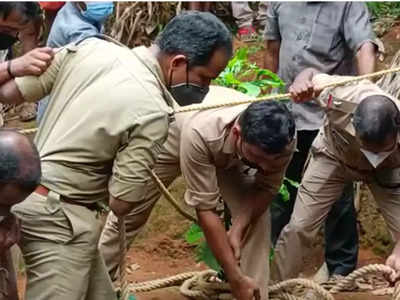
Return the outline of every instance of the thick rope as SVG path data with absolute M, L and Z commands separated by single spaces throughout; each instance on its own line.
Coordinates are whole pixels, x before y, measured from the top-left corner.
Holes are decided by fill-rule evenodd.
M 393 299 L 394 300 L 400 300 L 400 282 L 397 282 L 395 285 L 395 286 L 392 297 Z
M 178 203 L 159 178 L 154 172 L 154 171 L 148 168 L 148 170 L 152 178 L 157 185 L 160 191 L 166 199 L 182 216 L 195 223 L 198 223 L 197 219 L 183 209 L 182 209 Z
M 290 93 L 286 93 L 284 94 L 274 94 L 254 99 L 243 100 L 231 101 L 223 103 L 211 104 L 200 104 L 192 105 L 175 109 L 175 113 L 179 113 L 202 110 L 213 109 L 228 106 L 234 106 L 238 105 L 264 101 L 273 100 L 290 99 Z M 327 84 L 320 87 L 321 90 L 331 87 L 339 86 L 363 80 L 381 76 L 383 75 L 400 71 L 400 67 L 392 68 L 393 69 L 384 70 L 359 76 L 355 76 L 351 78 Z
M 360 278 L 368 274 L 375 273 L 377 273 L 388 276 L 395 274 L 395 270 L 390 267 L 385 265 L 375 264 L 371 264 L 359 269 L 354 271 L 350 274 L 338 282 L 336 284 L 330 291 L 332 293 L 337 293 L 346 290 L 351 289 L 354 287 L 354 283 L 357 278 Z
M 129 286 L 130 291 L 134 292 L 132 293 L 139 292 L 147 292 L 156 289 L 162 288 L 179 285 L 186 280 L 194 277 L 198 275 L 200 272 L 185 272 L 187 273 L 183 273 L 168 277 L 167 278 L 154 280 L 143 282 L 131 284 Z
M 226 106 L 232 106 L 244 104 L 248 104 L 253 102 L 257 102 L 271 100 L 277 100 L 286 99 L 290 98 L 290 93 L 283 94 L 274 94 L 254 99 L 243 100 L 231 101 L 223 103 L 213 104 L 197 104 L 179 108 L 174 111 L 176 113 L 180 113 L 194 111 L 211 109 L 218 108 Z M 400 67 L 395 67 L 397 68 L 393 68 L 372 73 L 359 76 L 355 76 L 349 79 L 344 80 L 323 85 L 320 89 L 326 89 L 324 88 L 339 86 L 363 80 L 373 78 L 392 73 L 398 72 L 400 71 Z M 20 133 L 25 134 L 31 134 L 37 132 L 38 128 L 27 129 L 19 130 Z
M 313 290 L 320 296 L 318 299 L 334 300 L 334 297 L 325 289 L 322 286 L 311 280 L 310 280 L 298 278 L 296 279 L 292 279 L 281 282 L 271 286 L 269 288 L 270 297 L 279 299 L 280 295 L 283 291 L 287 293 L 287 289 L 289 288 L 293 288 L 299 285 L 303 287 L 308 288 Z
M 37 132 L 38 130 L 38 128 L 28 128 L 30 129 L 25 129 L 17 131 L 20 133 L 23 134 L 27 135 L 25 134 L 32 134 Z
M 216 278 L 217 273 L 212 270 L 205 270 L 207 271 L 183 273 L 163 279 L 154 280 L 141 283 L 131 284 L 129 288 L 134 292 L 148 292 L 152 290 L 181 284 L 180 291 L 183 295 L 191 298 L 202 299 L 234 299 L 230 293 L 230 287 L 228 283 L 218 281 Z M 333 294 L 354 287 L 354 282 L 357 278 L 361 278 L 367 274 L 376 273 L 389 276 L 395 272 L 393 269 L 385 265 L 379 265 L 367 265 L 355 271 L 340 281 L 329 291 L 314 281 L 300 278 L 288 280 L 269 286 L 269 296 L 270 300 L 303 300 L 304 298 L 295 294 L 294 290 L 303 291 L 306 289 L 311 289 L 318 295 L 318 299 L 325 300 L 334 300 Z M 397 282 L 391 296 L 393 300 L 400 300 L 400 282 Z

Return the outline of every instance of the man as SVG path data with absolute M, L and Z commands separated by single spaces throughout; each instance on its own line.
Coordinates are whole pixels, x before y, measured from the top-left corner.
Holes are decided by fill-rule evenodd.
M 358 180 L 363 181 L 368 185 L 396 243 L 391 255 L 385 263 L 400 272 L 400 236 L 399 173 L 400 163 L 399 136 L 400 114 L 397 100 L 384 92 L 374 84 L 367 80 L 333 88 L 321 89 L 322 85 L 343 80 L 343 77 L 320 74 L 316 69 L 307 69 L 297 77 L 289 90 L 296 102 L 311 98 L 315 91 L 316 102 L 327 111 L 324 127 L 314 142 L 312 147 L 310 163 L 305 172 L 297 197 L 291 220 L 282 232 L 275 249 L 275 256 L 279 279 L 284 279 L 297 276 L 301 269 L 303 260 L 306 255 L 306 248 L 310 246 L 333 204 L 348 183 Z
M 369 20 L 368 10 L 365 3 L 357 2 L 276 2 L 269 5 L 267 16 L 267 23 L 265 33 L 266 46 L 265 67 L 277 73 L 289 88 L 297 74 L 306 68 L 313 67 L 322 72 L 329 74 L 366 74 L 374 71 L 376 50 L 375 39 Z M 347 275 L 355 269 L 357 263 L 358 249 L 358 236 L 354 205 L 352 200 L 353 196 L 353 187 L 349 184 L 332 208 L 325 226 L 325 259 L 328 271 L 320 273 L 318 280 L 325 281 L 328 277 L 335 278 Z M 288 168 L 286 175 L 289 179 L 300 182 L 307 157 L 312 143 L 322 125 L 324 111 L 313 102 L 289 104 L 296 120 L 296 127 L 298 131 L 298 150 L 295 154 Z M 275 243 L 282 229 L 288 222 L 294 206 L 297 192 L 297 188 L 289 185 L 290 201 L 284 202 L 277 198 L 271 206 L 272 224 L 272 238 Z
M 0 75 L 0 84 L 4 83 L 13 78 L 30 75 L 40 75 L 47 67 L 50 63 L 53 57 L 53 50 L 50 48 L 37 48 L 20 57 L 10 60 L 6 60 L 8 49 L 18 41 L 19 32 L 24 32 L 31 21 L 37 18 L 37 11 L 35 5 L 29 2 L 0 2 L 0 48 L 1 52 Z
M 0 300 L 18 300 L 16 280 L 11 254 L 9 249 L 13 244 L 17 242 L 19 235 L 19 223 L 15 216 L 10 212 L 12 206 L 22 201 L 31 194 L 40 182 L 41 172 L 39 155 L 35 146 L 30 142 L 28 138 L 16 132 L 10 130 L 0 129 Z
M 238 106 L 176 115 L 177 121 L 175 126 L 171 126 L 167 141 L 164 145 L 164 150 L 157 160 L 155 171 L 167 186 L 182 172 L 187 184 L 185 199 L 186 204 L 196 209 L 198 220 L 205 234 L 208 243 L 218 261 L 222 267 L 231 286 L 235 300 L 249 300 L 261 290 L 261 299 L 268 299 L 267 289 L 269 276 L 269 214 L 267 210 L 270 201 L 278 191 L 287 165 L 295 148 L 295 133 L 294 120 L 284 105 L 271 101 Z M 146 194 L 141 198 L 136 199 L 136 207 L 126 219 L 128 236 L 131 241 L 145 224 L 160 195 L 156 185 L 149 176 Z M 110 214 L 100 241 L 100 247 L 111 273 L 115 275 L 118 262 L 118 231 L 117 218 Z M 246 99 L 244 94 L 226 88 L 213 86 L 204 102 L 215 102 L 222 99 Z M 222 198 L 232 212 L 233 224 L 228 235 L 215 210 Z M 245 240 L 245 233 L 249 230 Z
M 0 2 L 0 85 L 13 77 L 32 75 L 39 75 L 45 70 L 53 57 L 53 51 L 49 48 L 41 48 L 33 49 L 37 47 L 37 37 L 36 24 L 41 16 L 39 5 L 34 2 Z M 31 103 L 25 103 L 16 109 L 19 113 L 20 117 L 23 121 L 32 119 L 36 113 L 36 105 Z M 24 55 L 18 58 L 12 59 L 12 46 L 20 39 L 22 42 Z M 4 124 L 3 116 L 0 116 L 0 127 Z M 3 110 L 2 104 L 0 109 Z
M 51 99 L 42 120 L 35 142 L 38 147 L 41 158 L 43 174 L 40 187 L 24 203 L 13 210 L 22 220 L 22 248 L 27 268 L 28 277 L 26 299 L 49 299 L 70 300 L 87 299 L 110 300 L 116 297 L 102 258 L 97 249 L 101 222 L 97 217 L 96 202 L 108 200 L 110 207 L 117 216 L 125 216 L 134 206 L 134 201 L 145 193 L 145 185 L 148 175 L 147 168 L 152 168 L 155 160 L 167 135 L 171 109 L 174 100 L 183 105 L 187 102 L 201 101 L 208 90 L 208 85 L 224 68 L 232 53 L 232 41 L 230 33 L 222 22 L 210 13 L 190 12 L 175 17 L 166 26 L 154 45 L 149 48 L 141 47 L 132 50 L 97 38 L 88 39 L 67 46 L 56 54 L 52 63 L 44 74 L 39 77 L 24 77 L 9 81 L 0 88 L 0 101 L 7 102 L 37 101 L 49 93 Z
M 47 42 L 47 46 L 54 48 L 58 48 L 70 43 L 84 39 L 88 37 L 97 35 L 103 32 L 103 28 L 108 16 L 112 14 L 113 10 L 113 2 L 105 2 L 88 2 L 87 5 L 83 2 L 69 2 L 64 5 L 57 14 L 50 31 Z M 38 104 L 38 110 L 36 119 L 39 125 L 45 110 L 48 104 L 49 98 L 44 98 Z
M 266 24 L 266 18 L 267 12 L 268 2 L 264 1 L 260 1 L 258 5 L 258 10 L 254 12 L 250 7 L 249 2 L 245 1 L 231 1 L 232 11 L 232 15 L 236 20 L 236 24 L 238 27 L 238 36 L 241 41 L 248 42 L 256 40 L 257 36 L 257 32 L 253 22 L 254 15 L 256 14 L 255 20 L 261 28 L 264 28 Z

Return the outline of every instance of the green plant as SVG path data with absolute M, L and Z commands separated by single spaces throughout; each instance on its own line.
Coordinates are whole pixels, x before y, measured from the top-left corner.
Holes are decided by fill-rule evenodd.
M 390 17 L 395 18 L 399 18 L 400 16 L 400 2 L 395 1 L 391 2 L 381 1 L 383 2 L 367 2 L 367 5 L 370 12 L 373 18 Z
M 215 84 L 227 87 L 233 88 L 246 94 L 253 97 L 264 95 L 272 88 L 277 88 L 282 89 L 285 85 L 278 75 L 269 70 L 261 68 L 254 63 L 250 62 L 249 58 L 248 58 L 250 50 L 246 47 L 242 47 L 237 50 L 233 58 L 229 61 L 227 66 L 224 70 L 214 81 Z
M 290 185 L 296 188 L 300 187 L 299 186 L 299 183 L 290 179 L 285 177 L 283 182 L 278 193 L 282 196 L 281 197 L 282 201 L 286 202 L 290 200 L 290 194 L 288 188 L 289 184 Z
M 193 223 L 185 234 L 185 240 L 190 244 L 195 246 L 195 253 L 197 262 L 201 261 L 203 262 L 212 269 L 218 272 L 222 270 L 208 245 L 205 240 L 204 234 L 200 226 L 194 223 Z

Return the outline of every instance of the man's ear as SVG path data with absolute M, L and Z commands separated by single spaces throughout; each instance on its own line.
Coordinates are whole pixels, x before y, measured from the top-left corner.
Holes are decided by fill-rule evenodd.
M 233 127 L 232 129 L 233 135 L 237 138 L 241 136 L 241 129 L 240 125 L 236 122 Z
M 171 56 L 171 57 L 169 61 L 169 66 L 170 70 L 175 70 L 183 65 L 185 65 L 186 67 L 187 61 L 187 60 L 185 56 L 181 54 L 177 54 L 179 55 L 175 55 Z

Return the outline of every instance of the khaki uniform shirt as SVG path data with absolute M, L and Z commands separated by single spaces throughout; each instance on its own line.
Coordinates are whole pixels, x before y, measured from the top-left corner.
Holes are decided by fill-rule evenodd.
M 399 106 L 399 101 L 379 88 L 377 85 L 367 80 L 363 80 L 351 84 L 324 89 L 316 100 L 326 111 L 326 117 L 323 129 L 313 144 L 314 147 L 323 149 L 326 153 L 342 162 L 347 166 L 354 170 L 364 172 L 366 176 L 369 171 L 374 171 L 374 168 L 360 150 L 360 146 L 356 139 L 355 130 L 352 123 L 353 113 L 360 102 L 367 97 L 374 95 L 383 95 L 392 99 L 397 106 Z M 384 161 L 375 169 L 394 168 L 400 166 L 400 150 L 396 150 Z M 340 81 L 351 77 L 337 76 L 331 76 L 324 74 L 319 74 L 313 77 L 313 83 L 319 86 L 329 83 Z
M 250 169 L 237 156 L 231 133 L 231 128 L 237 120 L 242 111 L 246 109 L 248 104 L 196 112 L 186 116 L 180 121 L 178 113 L 176 116 L 178 125 L 181 129 L 180 157 L 181 165 L 181 170 L 187 184 L 187 188 L 184 196 L 186 204 L 201 210 L 214 209 L 217 205 L 220 198 L 220 192 L 217 173 L 221 170 L 227 170 L 234 167 L 245 172 Z M 291 158 L 296 146 L 295 139 L 287 148 L 283 154 L 287 157 L 283 164 L 265 173 L 259 171 L 255 174 L 256 178 L 254 189 L 260 189 L 265 192 L 266 196 L 271 198 L 277 194 L 284 176 L 287 166 Z M 244 99 L 248 99 L 248 96 L 232 90 L 228 94 L 229 88 L 213 87 L 214 91 L 210 90 L 210 93 L 214 93 L 214 97 L 208 96 L 204 103 L 207 103 L 208 99 L 213 100 L 218 99 L 212 102 L 219 102 L 217 94 L 220 90 L 221 99 L 235 99 L 239 100 Z
M 15 79 L 17 85 L 26 101 L 37 101 L 46 95 L 50 95 L 49 105 L 35 139 L 41 157 L 42 169 L 42 184 L 53 191 L 80 202 L 90 203 L 108 199 L 108 192 L 117 198 L 128 202 L 143 196 L 145 183 L 148 177 L 147 166 L 152 167 L 163 143 L 166 138 L 173 99 L 164 86 L 164 80 L 159 64 L 145 47 L 130 49 L 100 39 L 90 38 L 76 45 L 72 44 L 56 54 L 52 63 L 45 73 L 38 77 L 31 76 Z

